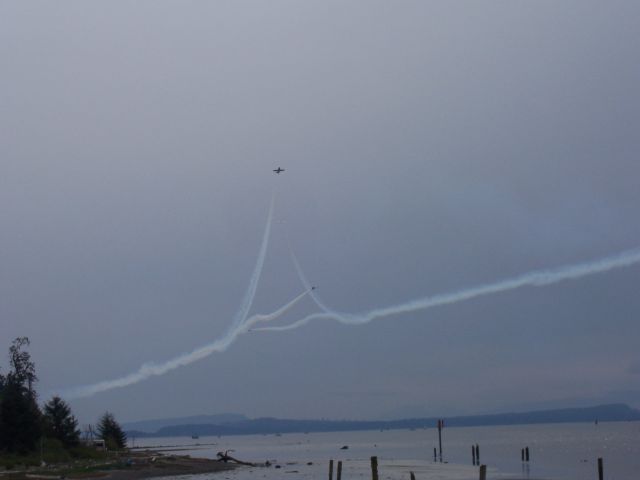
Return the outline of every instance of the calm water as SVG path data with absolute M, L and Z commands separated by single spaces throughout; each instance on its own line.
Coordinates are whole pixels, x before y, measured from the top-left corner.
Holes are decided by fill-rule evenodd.
M 293 480 L 304 479 L 327 478 L 328 459 L 343 460 L 343 478 L 369 478 L 369 457 L 378 455 L 382 480 L 408 479 L 410 470 L 415 472 L 417 479 L 478 479 L 477 467 L 471 467 L 471 445 L 479 444 L 481 461 L 489 467 L 488 477 L 497 479 L 516 478 L 567 480 L 597 479 L 597 457 L 603 457 L 606 480 L 636 480 L 640 478 L 640 422 L 621 422 L 593 424 L 561 424 L 489 427 L 445 428 L 443 432 L 443 454 L 446 465 L 433 463 L 433 449 L 437 444 L 437 429 L 432 429 L 318 433 L 302 434 L 235 436 L 221 437 L 140 439 L 135 444 L 148 446 L 169 445 L 217 444 L 208 446 L 192 447 L 176 453 L 215 459 L 217 451 L 233 449 L 232 455 L 242 460 L 257 462 L 268 460 L 283 466 L 278 470 L 273 468 L 245 469 L 229 474 L 218 474 L 233 480 L 282 478 L 285 474 Z M 530 463 L 524 466 L 520 459 L 520 450 L 527 445 L 530 451 Z M 342 445 L 349 445 L 349 450 L 341 450 Z

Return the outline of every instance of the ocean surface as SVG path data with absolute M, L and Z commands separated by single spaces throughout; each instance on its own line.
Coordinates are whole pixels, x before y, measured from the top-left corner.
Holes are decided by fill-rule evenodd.
M 593 423 L 443 428 L 443 463 L 433 462 L 433 450 L 438 444 L 438 429 L 394 430 L 354 432 L 309 433 L 187 438 L 182 437 L 129 439 L 136 446 L 159 447 L 159 451 L 197 457 L 215 458 L 218 451 L 232 450 L 231 455 L 243 461 L 262 463 L 268 460 L 274 465 L 270 467 L 244 467 L 235 471 L 215 474 L 189 476 L 194 480 L 213 478 L 229 480 L 328 479 L 329 459 L 334 459 L 334 480 L 337 461 L 343 461 L 342 478 L 346 480 L 354 478 L 370 478 L 370 456 L 378 456 L 380 480 L 409 480 L 411 470 L 415 473 L 416 479 L 469 480 L 478 478 L 478 467 L 472 465 L 471 445 L 479 444 L 481 463 L 488 466 L 487 479 L 526 479 L 585 480 L 598 478 L 597 459 L 602 456 L 604 464 L 604 479 L 609 480 L 640 480 L 640 422 L 602 422 L 597 425 Z M 521 462 L 521 449 L 528 446 L 531 460 L 527 463 Z

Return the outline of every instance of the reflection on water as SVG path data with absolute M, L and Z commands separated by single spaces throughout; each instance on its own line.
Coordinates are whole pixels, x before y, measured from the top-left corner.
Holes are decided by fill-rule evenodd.
M 264 435 L 188 438 L 167 438 L 137 439 L 137 445 L 199 445 L 177 453 L 214 459 L 218 451 L 233 449 L 235 458 L 259 463 L 268 460 L 282 467 L 244 469 L 231 473 L 219 474 L 234 480 L 261 478 L 267 480 L 289 476 L 293 479 L 328 478 L 328 464 L 330 459 L 343 462 L 343 479 L 370 478 L 369 458 L 374 455 L 379 458 L 380 480 L 409 479 L 409 471 L 415 471 L 416 480 L 429 479 L 465 480 L 478 478 L 478 467 L 472 466 L 472 445 L 479 444 L 481 463 L 489 465 L 488 478 L 547 478 L 557 480 L 578 480 L 597 478 L 597 457 L 604 458 L 605 478 L 620 480 L 636 480 L 640 471 L 640 422 L 602 423 L 598 424 L 566 424 L 484 427 L 449 428 L 443 429 L 443 456 L 448 465 L 433 463 L 433 449 L 437 444 L 437 429 L 400 430 L 271 435 Z M 521 461 L 521 450 L 529 446 L 530 460 L 527 464 Z

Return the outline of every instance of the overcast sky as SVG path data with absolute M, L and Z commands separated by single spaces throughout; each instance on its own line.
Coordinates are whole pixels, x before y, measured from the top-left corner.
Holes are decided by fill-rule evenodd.
M 640 134 L 640 3 L 587 1 L 486 2 L 370 1 L 221 1 L 33 2 L 14 0 L 0 3 L 0 362 L 6 373 L 8 347 L 13 337 L 29 336 L 41 394 L 127 375 L 148 361 L 161 362 L 218 338 L 230 324 L 246 290 L 256 261 L 273 190 L 277 192 L 271 242 L 251 313 L 271 313 L 303 290 L 288 253 L 287 234 L 307 276 L 330 308 L 359 312 L 501 279 L 534 270 L 588 261 L 640 246 Z M 137 384 L 72 401 L 72 407 L 83 423 L 110 409 L 121 420 L 226 412 L 301 418 L 371 418 L 472 413 L 622 401 L 640 408 L 640 267 L 635 266 L 539 288 L 524 288 L 434 309 L 389 317 L 358 327 L 322 320 L 292 331 L 245 334 L 225 352 Z M 287 325 L 319 309 L 308 297 L 274 324 Z M 278 177 L 270 171 L 279 165 L 287 170 Z

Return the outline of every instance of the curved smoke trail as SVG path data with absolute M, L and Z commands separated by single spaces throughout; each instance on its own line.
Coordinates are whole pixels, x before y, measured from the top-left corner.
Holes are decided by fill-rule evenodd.
M 250 327 L 258 323 L 263 322 L 267 322 L 272 321 L 278 318 L 283 315 L 289 310 L 297 303 L 308 294 L 311 293 L 311 289 L 307 289 L 282 307 L 275 311 L 269 314 L 257 314 L 252 316 L 244 323 L 238 333 L 245 333 L 251 330 Z
M 234 329 L 230 329 L 226 334 L 212 342 L 187 353 L 182 354 L 161 364 L 149 363 L 143 364 L 137 371 L 122 377 L 89 385 L 72 388 L 63 392 L 62 396 L 67 399 L 72 399 L 86 397 L 102 392 L 135 384 L 154 376 L 159 376 L 207 357 L 216 352 L 223 352 L 241 335 L 247 333 L 250 326 L 260 322 L 275 320 L 287 312 L 309 292 L 305 291 L 277 310 L 269 314 L 256 314 Z
M 324 304 L 319 297 L 315 292 L 312 287 L 310 283 L 305 276 L 297 257 L 294 252 L 289 239 L 287 235 L 287 240 L 289 248 L 290 255 L 298 276 L 305 289 L 308 290 L 314 302 L 322 311 L 328 314 L 345 315 L 344 313 L 339 312 L 335 311 Z
M 143 364 L 137 371 L 122 377 L 93 384 L 72 388 L 66 391 L 65 397 L 69 399 L 90 396 L 94 394 L 115 388 L 119 388 L 134 384 L 153 376 L 162 375 L 176 368 L 187 365 L 214 353 L 224 351 L 242 333 L 246 331 L 245 324 L 253 324 L 265 318 L 272 319 L 279 317 L 298 301 L 302 296 L 298 297 L 273 313 L 268 315 L 256 315 L 247 321 L 247 317 L 253 303 L 260 278 L 263 268 L 268 246 L 273 217 L 275 201 L 275 193 L 271 200 L 265 228 L 255 267 L 252 273 L 247 290 L 231 324 L 224 335 L 219 339 L 202 347 L 158 365 L 151 363 Z
M 373 310 L 360 314 L 346 314 L 327 309 L 314 298 L 318 304 L 325 312 L 310 315 L 289 325 L 259 328 L 255 331 L 282 331 L 296 329 L 314 320 L 325 319 L 332 319 L 347 325 L 358 325 L 368 323 L 375 319 L 395 315 L 417 311 L 468 300 L 478 297 L 508 291 L 526 286 L 541 287 L 566 280 L 575 279 L 616 269 L 631 266 L 640 262 L 640 248 L 592 261 L 546 270 L 533 271 L 519 276 L 488 284 L 410 301 L 402 304 Z
M 265 229 L 263 237 L 255 267 L 250 279 L 249 285 L 241 303 L 240 307 L 236 314 L 232 323 L 228 329 L 228 332 L 233 331 L 241 326 L 245 321 L 251 308 L 253 303 L 264 264 L 268 247 L 273 216 L 275 200 L 275 193 L 272 197 L 269 210 Z

